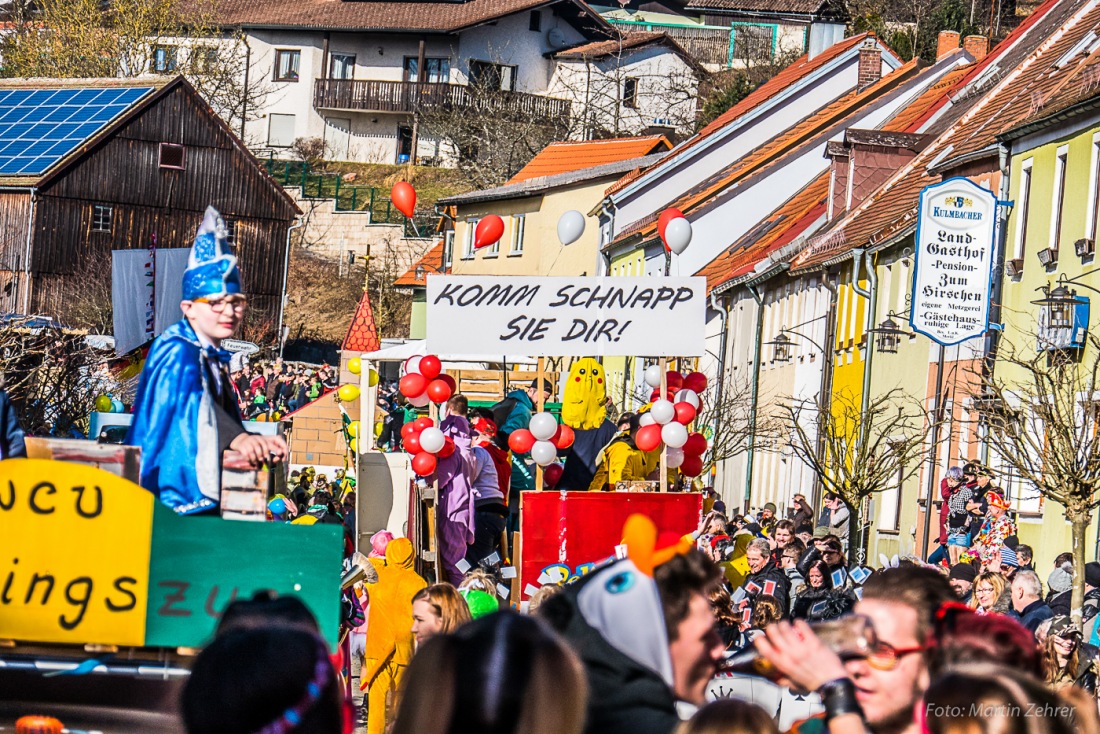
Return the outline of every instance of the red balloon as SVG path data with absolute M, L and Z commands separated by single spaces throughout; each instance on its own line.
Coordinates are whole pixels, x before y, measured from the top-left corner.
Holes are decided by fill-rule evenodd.
M 454 378 L 449 375 L 444 373 L 439 375 L 437 379 L 445 382 L 450 388 L 453 394 L 457 389 L 457 384 Z
M 415 419 L 412 424 L 415 428 L 415 432 L 417 435 L 425 429 L 433 426 L 434 422 L 430 417 L 422 416 Z
M 509 448 L 514 452 L 520 454 L 525 454 L 529 452 L 536 442 L 534 435 L 528 429 L 520 429 L 513 432 L 509 435 L 508 442 Z
M 670 371 L 666 373 L 666 380 L 668 390 L 675 392 L 683 388 L 683 376 L 678 372 Z
M 644 452 L 648 452 L 657 448 L 661 443 L 661 436 L 662 426 L 658 424 L 652 424 L 641 427 L 638 431 L 635 437 L 635 444 L 638 449 Z
M 545 485 L 551 488 L 555 487 L 560 480 L 564 469 L 562 464 L 558 463 L 553 463 L 544 468 L 544 481 Z
M 684 214 L 678 209 L 673 207 L 669 207 L 661 212 L 657 221 L 657 228 L 659 236 L 663 242 L 665 234 L 665 230 L 668 224 L 672 219 L 683 218 Z
M 418 429 L 416 427 L 415 422 L 409 422 L 404 424 L 401 429 L 401 435 L 403 439 L 410 437 L 419 433 Z
M 454 454 L 456 446 L 452 438 L 448 436 L 445 439 L 445 446 L 436 453 L 437 457 L 442 458 L 446 458 Z
M 569 426 L 564 424 L 560 424 L 555 435 L 551 440 L 557 449 L 562 450 L 570 448 L 573 444 L 575 439 L 575 434 L 573 429 Z
M 408 218 L 412 218 L 414 216 L 416 200 L 417 196 L 414 188 L 408 182 L 400 181 L 393 186 L 391 190 L 391 199 L 395 207 Z
M 692 372 L 683 379 L 683 388 L 690 390 L 700 395 L 705 391 L 708 383 L 707 377 L 702 372 Z
M 680 472 L 685 476 L 690 477 L 695 477 L 702 473 L 703 467 L 703 463 L 701 457 L 693 455 L 685 455 L 683 462 L 679 468 Z
M 426 389 L 428 384 L 428 379 L 421 374 L 409 373 L 402 377 L 399 382 L 399 387 L 400 391 L 405 397 L 412 398 L 422 395 Z
M 419 365 L 419 373 L 430 380 L 437 378 L 442 370 L 441 360 L 435 355 L 426 355 L 421 358 Z
M 443 403 L 450 399 L 452 395 L 452 388 L 444 381 L 440 379 L 434 379 L 429 384 L 426 390 L 429 399 L 435 403 Z
M 415 473 L 420 476 L 426 476 L 430 475 L 436 470 L 437 464 L 437 460 L 435 455 L 425 452 L 419 452 L 413 458 L 411 464 Z
M 489 246 L 499 241 L 504 232 L 504 222 L 500 216 L 493 214 L 485 217 L 478 222 L 475 229 L 474 249 L 479 249 L 486 246 Z
M 689 434 L 687 441 L 682 448 L 686 456 L 700 456 L 707 450 L 707 439 L 700 433 L 694 432 Z
M 407 437 L 403 440 L 403 447 L 407 453 L 416 455 L 423 452 L 420 443 L 419 434 L 414 434 L 414 435 Z
M 696 409 L 690 403 L 684 402 L 679 402 L 674 404 L 675 416 L 674 420 L 686 426 L 692 422 L 696 416 Z

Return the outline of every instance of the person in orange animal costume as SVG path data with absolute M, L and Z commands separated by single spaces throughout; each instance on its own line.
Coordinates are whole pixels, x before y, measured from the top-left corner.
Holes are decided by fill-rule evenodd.
M 414 652 L 414 638 L 412 634 L 412 598 L 419 590 L 427 586 L 426 581 L 413 571 L 414 547 L 407 538 L 395 538 L 386 547 L 386 566 L 379 570 L 379 581 L 370 588 L 370 605 L 367 631 L 365 663 L 360 678 L 360 689 L 367 691 L 368 715 L 367 734 L 384 734 L 388 712 L 396 709 L 396 697 L 401 678 Z

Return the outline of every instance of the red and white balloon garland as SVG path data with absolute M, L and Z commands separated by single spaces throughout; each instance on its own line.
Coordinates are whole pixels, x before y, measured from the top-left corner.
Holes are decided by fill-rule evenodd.
M 414 407 L 426 407 L 430 401 L 439 404 L 448 401 L 454 393 L 456 386 L 454 378 L 442 372 L 441 360 L 436 355 L 411 356 L 404 364 L 404 373 L 399 382 L 399 390 Z M 427 417 L 421 417 L 404 425 L 401 432 L 405 450 L 413 456 L 411 463 L 415 473 L 420 476 L 429 476 L 436 470 L 438 459 L 450 456 L 456 450 L 453 440 L 445 436 L 432 419 Z
M 663 443 L 667 448 L 666 460 L 669 468 L 677 468 L 684 476 L 695 477 L 702 473 L 703 465 L 702 457 L 708 447 L 706 437 L 698 432 L 689 432 L 687 428 L 697 416 L 702 404 L 700 395 L 707 388 L 707 377 L 698 371 L 685 375 L 672 371 L 666 374 L 667 393 L 662 396 L 660 392 L 661 370 L 660 365 L 652 365 L 645 370 L 644 379 L 646 384 L 653 388 L 650 410 L 640 416 L 641 427 L 635 438 L 637 448 L 646 452 L 655 450 Z

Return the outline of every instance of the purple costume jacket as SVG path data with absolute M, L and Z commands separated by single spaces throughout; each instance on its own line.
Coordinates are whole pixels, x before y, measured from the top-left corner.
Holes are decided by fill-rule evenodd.
M 475 465 L 471 449 L 471 431 L 467 418 L 460 416 L 449 416 L 442 422 L 440 427 L 445 436 L 450 437 L 456 445 L 456 450 L 451 456 L 438 459 L 437 476 L 439 487 L 440 546 L 443 568 L 449 581 L 457 587 L 465 575 L 457 569 L 457 562 L 465 557 L 468 547 L 474 540 L 474 528 L 475 514 L 473 484 Z

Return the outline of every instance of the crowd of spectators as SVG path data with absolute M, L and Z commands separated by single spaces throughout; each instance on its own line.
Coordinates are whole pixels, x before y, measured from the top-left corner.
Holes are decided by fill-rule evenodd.
M 240 370 L 231 372 L 231 379 L 237 394 L 239 408 L 244 419 L 261 421 L 276 420 L 311 403 L 337 387 L 339 377 L 337 368 L 325 364 L 320 366 L 285 362 L 281 359 L 270 361 L 258 361 L 245 363 Z

